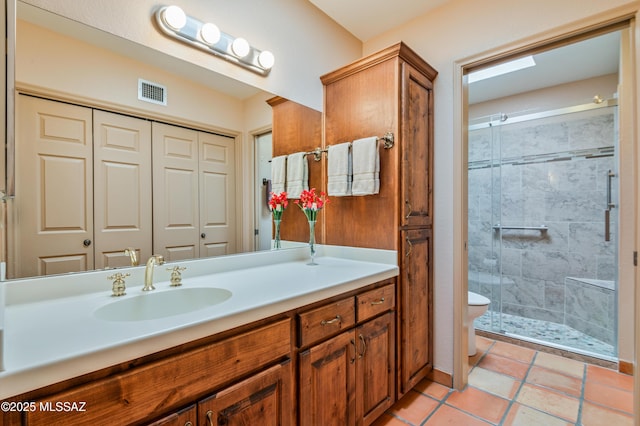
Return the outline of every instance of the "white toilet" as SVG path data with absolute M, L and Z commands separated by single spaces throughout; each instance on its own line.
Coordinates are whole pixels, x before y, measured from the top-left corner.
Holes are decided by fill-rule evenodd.
M 486 297 L 476 293 L 468 291 L 468 332 L 468 355 L 472 356 L 476 354 L 475 334 L 474 320 L 486 312 L 491 301 Z

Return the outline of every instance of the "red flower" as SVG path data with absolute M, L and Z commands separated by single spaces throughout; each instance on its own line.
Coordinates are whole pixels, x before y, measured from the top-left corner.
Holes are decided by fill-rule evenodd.
M 269 207 L 272 212 L 274 219 L 281 219 L 282 214 L 288 205 L 288 200 L 286 192 L 282 192 L 278 194 L 271 191 L 271 196 L 268 203 Z
M 322 192 L 318 195 L 316 194 L 316 190 L 317 189 L 313 188 L 309 190 L 302 190 L 299 200 L 295 200 L 295 202 L 302 210 L 310 221 L 315 221 L 317 216 L 317 212 L 323 208 L 325 204 L 326 204 L 330 201 L 324 192 Z

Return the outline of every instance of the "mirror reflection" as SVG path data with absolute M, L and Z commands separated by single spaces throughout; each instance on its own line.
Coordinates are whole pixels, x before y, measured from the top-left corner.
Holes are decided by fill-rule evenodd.
M 266 100 L 275 96 L 165 55 L 18 1 L 16 35 L 16 132 L 15 157 L 8 159 L 9 195 L 15 195 L 7 204 L 7 278 L 16 278 L 128 266 L 132 258 L 124 250 L 132 249 L 141 263 L 156 252 L 169 261 L 221 255 L 270 248 L 271 225 L 264 205 L 266 196 L 263 178 L 269 174 L 272 111 Z

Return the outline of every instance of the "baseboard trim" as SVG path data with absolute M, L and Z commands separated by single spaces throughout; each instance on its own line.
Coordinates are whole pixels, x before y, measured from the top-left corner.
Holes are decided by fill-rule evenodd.
M 451 374 L 443 372 L 434 368 L 428 375 L 428 379 L 434 382 L 445 386 L 451 388 L 453 387 L 453 377 Z

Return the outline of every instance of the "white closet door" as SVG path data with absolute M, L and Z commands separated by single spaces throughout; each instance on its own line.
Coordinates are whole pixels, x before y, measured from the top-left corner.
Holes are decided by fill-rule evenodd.
M 21 95 L 17 99 L 16 158 L 16 197 L 9 211 L 9 222 L 15 231 L 9 238 L 10 251 L 13 262 L 8 269 L 8 277 L 23 277 L 89 270 L 94 268 L 93 220 L 92 139 L 92 109 Z
M 152 248 L 151 137 L 151 123 L 146 120 L 98 110 L 94 110 L 94 171 L 95 199 L 94 203 L 95 219 L 95 268 L 126 266 L 130 264 L 130 257 L 123 254 L 127 247 L 134 247 L 141 262 L 150 257 Z
M 167 261 L 195 258 L 199 257 L 199 206 L 198 177 L 198 132 L 196 131 L 160 123 L 152 123 L 153 192 L 153 212 L 154 222 L 153 241 L 154 253 L 163 255 Z
M 200 154 L 199 167 L 200 193 L 200 257 L 206 257 L 236 253 L 236 224 L 235 151 L 234 138 L 209 133 L 199 132 Z

